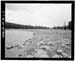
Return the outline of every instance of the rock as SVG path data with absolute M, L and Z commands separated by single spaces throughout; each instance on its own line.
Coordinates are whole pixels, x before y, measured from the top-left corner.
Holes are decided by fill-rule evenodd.
M 64 58 L 60 55 L 59 56 L 60 58 Z
M 50 40 L 48 43 L 47 41 L 47 45 L 51 44 Z
M 43 58 L 47 57 L 48 58 L 49 57 L 46 52 L 46 51 L 41 50 L 43 49 L 39 49 L 35 55 L 35 57 L 45 57 Z
M 46 54 L 43 54 L 39 56 L 43 58 L 47 58 L 50 57 Z
M 62 50 L 57 50 L 58 53 L 62 53 L 64 51 Z
M 49 50 L 49 46 L 45 45 L 43 45 L 39 48 L 41 49 L 45 49 Z
M 53 55 L 55 56 L 52 56 L 52 58 L 59 58 L 61 56 L 57 55 Z
M 68 56 L 68 58 L 71 58 L 71 56 Z
M 22 54 L 17 55 L 20 56 L 22 56 Z
M 67 54 L 63 52 L 63 54 L 62 52 L 63 57 L 68 57 L 68 54 Z
M 32 55 L 28 55 L 27 58 L 33 58 L 33 56 Z
M 46 52 L 41 49 L 40 48 L 37 52 L 38 54 L 42 53 L 40 54 L 45 54 Z
M 37 43 L 37 46 L 44 45 L 45 44 L 44 41 L 41 41 Z
M 26 46 L 27 45 L 31 42 L 27 41 L 29 42 L 26 42 Z

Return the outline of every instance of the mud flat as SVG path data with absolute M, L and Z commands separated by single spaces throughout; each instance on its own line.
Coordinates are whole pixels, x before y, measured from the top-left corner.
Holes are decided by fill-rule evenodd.
M 62 30 L 48 29 L 30 29 L 26 30 L 6 30 L 6 38 L 5 43 L 6 41 L 5 53 L 5 57 L 20 57 L 18 58 L 23 57 L 28 58 L 32 57 L 31 58 L 37 57 L 36 58 L 40 57 L 39 58 L 43 57 L 44 59 L 44 57 L 51 58 L 71 58 L 71 31 L 69 30 Z

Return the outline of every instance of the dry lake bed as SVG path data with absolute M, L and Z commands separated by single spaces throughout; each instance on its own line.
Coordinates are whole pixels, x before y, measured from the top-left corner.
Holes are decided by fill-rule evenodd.
M 71 46 L 71 40 L 72 42 L 71 37 L 71 30 L 64 30 L 50 29 L 22 29 L 24 30 L 16 29 L 6 29 L 5 32 L 5 57 L 12 58 L 10 57 L 15 57 L 22 58 L 20 57 L 29 58 L 46 58 L 44 57 L 49 58 L 71 58 L 71 49 L 72 51 Z

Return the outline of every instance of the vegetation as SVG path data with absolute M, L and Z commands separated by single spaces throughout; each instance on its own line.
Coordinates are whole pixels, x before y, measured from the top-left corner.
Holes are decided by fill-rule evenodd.
M 5 28 L 8 29 L 50 29 L 50 27 L 38 26 L 26 25 L 17 24 L 13 23 L 5 22 Z M 54 29 L 62 29 L 66 30 L 67 29 L 71 30 L 72 28 L 72 21 L 70 21 L 69 20 L 68 25 L 60 26 L 56 26 L 52 28 Z
M 53 29 L 67 29 L 71 30 L 72 28 L 72 21 L 69 21 L 67 27 L 66 25 L 62 26 L 53 27 Z
M 17 24 L 6 22 L 5 24 L 5 28 L 8 29 L 49 29 L 49 27 L 37 26 L 27 25 L 23 25 Z
M 72 21 L 68 23 L 68 28 L 71 29 L 72 29 Z

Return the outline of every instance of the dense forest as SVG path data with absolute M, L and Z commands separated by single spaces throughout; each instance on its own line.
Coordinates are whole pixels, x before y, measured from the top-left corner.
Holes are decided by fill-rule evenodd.
M 8 29 L 50 29 L 50 27 L 38 26 L 26 25 L 17 24 L 8 22 L 5 22 L 5 28 Z M 71 30 L 72 28 L 72 21 L 68 22 L 68 23 L 67 27 L 66 25 L 61 26 L 53 27 L 53 29 L 62 29 L 66 30 L 67 29 Z
M 59 26 L 55 27 L 57 26 L 53 27 L 53 29 L 62 29 L 66 30 L 67 29 L 72 30 L 72 21 L 70 21 L 69 20 L 68 25 Z
M 5 22 L 5 28 L 8 29 L 49 29 L 49 27 L 38 26 L 26 25 L 22 25 L 13 23 Z

